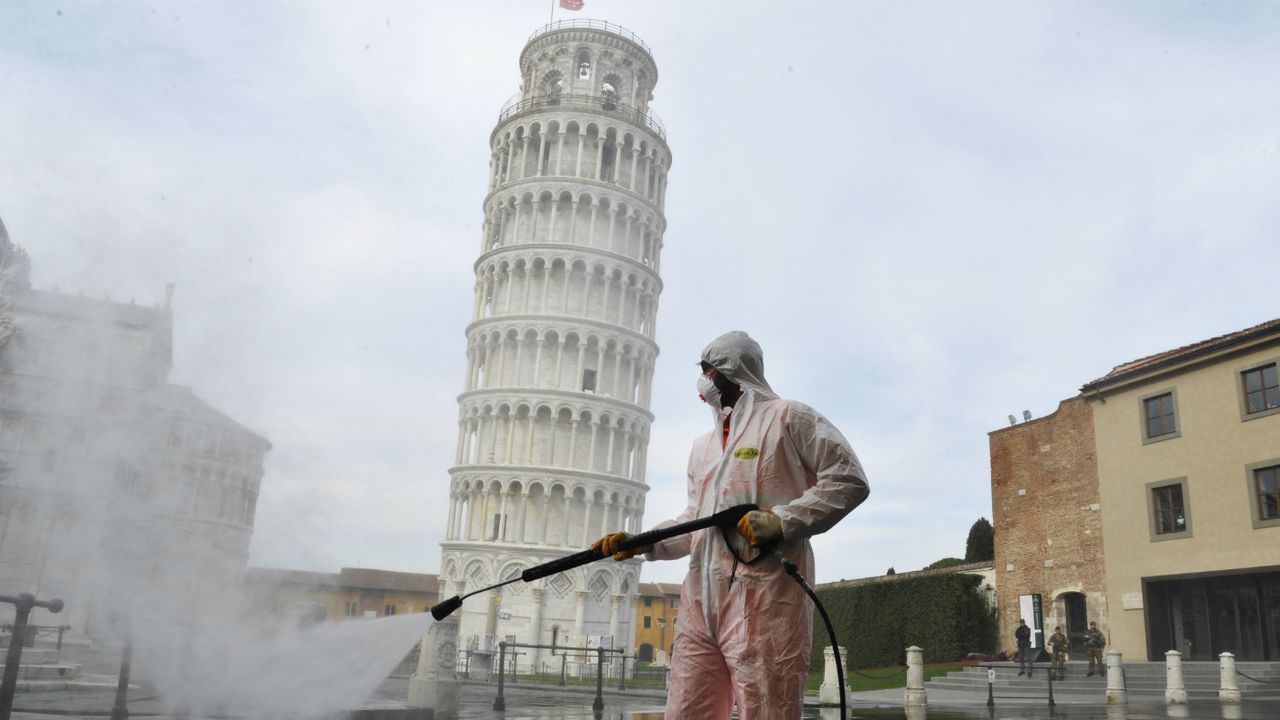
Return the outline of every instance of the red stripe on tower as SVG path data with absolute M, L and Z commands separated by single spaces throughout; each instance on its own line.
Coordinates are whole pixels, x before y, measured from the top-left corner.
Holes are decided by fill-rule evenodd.
M 563 9 L 574 11 L 578 11 L 583 8 L 585 0 L 560 0 L 559 5 Z

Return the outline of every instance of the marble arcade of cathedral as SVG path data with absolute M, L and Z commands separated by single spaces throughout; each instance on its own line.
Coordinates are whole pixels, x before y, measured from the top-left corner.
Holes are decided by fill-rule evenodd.
M 443 547 L 441 597 L 460 594 L 519 574 L 524 568 L 578 551 L 608 531 L 640 531 L 646 490 L 645 458 L 651 423 L 650 392 L 656 356 L 655 319 L 662 285 L 659 273 L 664 223 L 663 206 L 671 157 L 662 125 L 647 108 L 658 76 L 650 49 L 628 30 L 596 20 L 553 23 L 533 34 L 520 54 L 521 90 L 503 109 L 490 139 L 492 152 L 472 321 L 467 330 L 468 373 L 460 400 L 459 441 L 451 479 L 449 523 Z M 528 584 L 517 583 L 466 601 L 461 612 L 459 647 L 484 649 L 499 640 L 561 645 L 604 644 L 631 652 L 640 561 L 595 564 Z M 543 652 L 521 660 L 538 665 Z
M 190 388 L 171 384 L 173 313 L 168 303 L 151 307 L 32 288 L 29 256 L 11 241 L 0 222 L 0 591 L 63 598 L 67 608 L 57 616 L 33 615 L 34 623 L 70 624 L 69 640 L 113 638 L 111 618 L 145 601 L 148 623 L 206 621 L 234 608 L 234 596 L 246 566 L 268 442 L 199 398 Z M 11 622 L 14 606 L 0 603 L 0 623 Z

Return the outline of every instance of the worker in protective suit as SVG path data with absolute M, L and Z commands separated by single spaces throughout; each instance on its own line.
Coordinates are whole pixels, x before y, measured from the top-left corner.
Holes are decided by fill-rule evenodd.
M 760 509 L 743 515 L 735 531 L 712 528 L 666 540 L 648 548 L 624 553 L 615 549 L 626 533 L 609 534 L 593 545 L 621 561 L 641 551 L 649 561 L 691 557 L 681 593 L 681 616 L 676 631 L 666 713 L 667 720 L 728 720 L 736 703 L 740 720 L 794 720 L 801 717 L 805 680 L 810 661 L 813 606 L 800 585 L 787 575 L 772 550 L 782 551 L 812 584 L 815 563 L 808 538 L 831 528 L 868 496 L 869 486 L 856 455 L 842 434 L 822 415 L 802 403 L 780 399 L 765 380 L 761 347 L 744 332 L 734 331 L 715 339 L 703 352 L 697 391 L 714 413 L 713 431 L 695 440 L 688 464 L 688 506 L 678 517 L 655 526 L 661 528 L 705 516 L 734 505 L 753 503 Z

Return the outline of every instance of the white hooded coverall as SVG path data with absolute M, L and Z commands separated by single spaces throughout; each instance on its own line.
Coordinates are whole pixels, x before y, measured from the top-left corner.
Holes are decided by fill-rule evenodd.
M 735 703 L 739 720 L 794 720 L 801 717 L 805 681 L 810 659 L 813 608 L 810 600 L 771 553 L 755 564 L 736 563 L 720 530 L 713 528 L 659 542 L 645 557 L 650 560 L 690 557 L 689 571 L 682 587 L 665 718 L 669 720 L 728 720 Z M 734 331 L 714 340 L 701 357 L 744 391 L 730 412 L 728 437 L 720 426 L 694 441 L 688 465 L 688 506 L 676 519 L 658 524 L 660 528 L 702 517 L 735 505 L 751 502 L 778 515 L 784 539 L 779 547 L 812 584 L 815 560 L 807 537 L 828 530 L 866 498 L 870 489 L 856 455 L 845 438 L 826 418 L 802 403 L 780 399 L 764 379 L 762 350 L 746 333 Z M 758 555 L 733 529 L 727 533 L 743 561 Z

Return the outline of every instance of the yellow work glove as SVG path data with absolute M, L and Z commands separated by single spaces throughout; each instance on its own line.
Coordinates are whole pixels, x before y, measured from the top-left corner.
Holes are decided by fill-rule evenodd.
M 737 524 L 737 531 L 754 547 L 765 546 L 782 539 L 782 529 L 780 519 L 770 511 L 766 510 L 751 511 L 743 515 Z
M 652 547 L 636 548 L 628 550 L 619 550 L 618 546 L 624 540 L 630 537 L 629 533 L 621 532 L 617 532 L 606 535 L 591 545 L 591 549 L 600 551 L 604 555 L 612 555 L 615 560 L 619 561 L 631 558 L 638 554 L 647 553 Z

